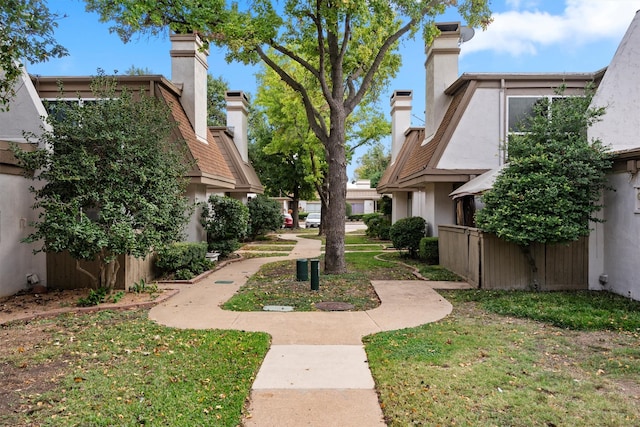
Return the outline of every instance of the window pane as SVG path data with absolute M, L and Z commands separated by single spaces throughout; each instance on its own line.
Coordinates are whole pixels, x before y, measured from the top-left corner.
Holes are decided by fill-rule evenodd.
M 508 132 L 522 131 L 526 131 L 525 120 L 533 115 L 533 109 L 535 104 L 541 98 L 537 97 L 508 97 Z

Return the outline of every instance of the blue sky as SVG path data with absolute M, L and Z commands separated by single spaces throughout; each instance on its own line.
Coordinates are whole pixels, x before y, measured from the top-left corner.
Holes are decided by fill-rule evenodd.
M 495 19 L 486 31 L 477 30 L 473 39 L 463 44 L 459 65 L 459 72 L 573 72 L 595 71 L 607 66 L 636 11 L 640 9 L 640 0 L 492 0 L 491 6 Z M 84 12 L 84 3 L 77 0 L 48 0 L 49 8 L 66 17 L 59 20 L 55 38 L 69 50 L 69 56 L 44 63 L 28 65 L 29 73 L 49 76 L 68 75 L 94 75 L 99 67 L 110 73 L 116 70 L 122 73 L 132 65 L 149 69 L 155 74 L 161 74 L 169 78 L 171 74 L 168 37 L 139 37 L 125 45 L 115 34 L 109 34 L 109 25 L 100 23 L 96 14 Z M 424 45 L 419 39 L 403 42 L 403 67 L 381 100 L 383 110 L 388 114 L 390 97 L 395 89 L 410 89 L 414 92 L 412 126 L 422 126 L 424 118 L 425 62 Z M 230 89 L 256 93 L 255 69 L 239 64 L 226 64 L 222 50 L 212 47 L 209 58 L 209 73 L 229 81 Z M 452 9 L 440 18 L 440 22 L 461 20 Z M 348 176 L 352 178 L 356 160 L 365 150 L 359 150 L 348 169 Z

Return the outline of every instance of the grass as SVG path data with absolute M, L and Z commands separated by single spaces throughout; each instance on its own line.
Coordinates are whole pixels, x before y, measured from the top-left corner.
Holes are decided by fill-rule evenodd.
M 29 410 L 5 412 L 0 416 L 0 424 L 5 425 L 105 426 L 110 425 L 208 425 L 235 426 L 240 423 L 244 403 L 248 396 L 253 380 L 269 346 L 268 334 L 215 330 L 211 331 L 179 330 L 161 326 L 147 319 L 145 310 L 121 312 L 106 311 L 84 315 L 66 315 L 27 324 L 15 324 L 9 327 L 24 334 L 24 342 L 19 347 L 2 351 L 2 363 L 17 367 L 24 374 L 33 371 L 35 376 L 50 369 L 52 377 L 39 380 L 49 389 L 38 393 L 21 393 L 18 404 Z M 36 334 L 43 337 L 39 342 L 29 343 L 30 337 Z
M 409 258 L 399 252 L 391 252 L 382 254 L 379 258 L 391 261 L 404 263 L 417 269 L 420 274 L 428 280 L 433 281 L 463 281 L 464 279 L 452 272 L 438 265 L 429 265 L 419 260 Z
M 441 321 L 415 328 L 383 333 L 365 337 L 366 350 L 385 416 L 389 426 L 426 425 L 495 426 L 500 425 L 523 426 L 535 425 L 548 426 L 607 426 L 638 425 L 640 421 L 640 335 L 638 331 L 580 331 L 558 328 L 548 323 L 499 315 L 485 308 L 485 304 L 497 298 L 500 306 L 512 305 L 514 311 L 527 315 L 518 302 L 508 303 L 512 293 L 503 297 L 490 292 L 448 291 L 443 293 L 454 305 L 453 314 Z M 539 312 L 548 312 L 549 323 L 572 324 L 573 312 L 583 312 L 581 324 L 607 326 L 595 320 L 600 316 L 592 307 L 608 307 L 610 296 L 593 294 L 568 294 L 558 301 L 558 294 L 543 294 L 545 303 L 540 305 Z M 637 307 L 615 304 L 628 318 L 637 315 Z M 539 294 L 523 293 L 522 299 L 536 299 Z M 554 310 L 555 305 L 565 305 L 564 311 Z
M 240 288 L 238 292 L 221 307 L 225 309 L 239 311 L 261 311 L 265 305 L 280 305 L 293 306 L 296 311 L 316 311 L 314 303 L 325 301 L 347 302 L 354 305 L 354 310 L 367 310 L 379 306 L 379 300 L 371 284 L 371 280 L 406 280 L 414 278 L 409 268 L 387 261 L 375 259 L 376 253 L 362 252 L 345 253 L 349 273 L 340 275 L 320 275 L 319 291 L 311 291 L 309 281 L 296 281 L 296 259 L 266 264 Z
M 617 330 L 633 332 L 640 332 L 640 301 L 632 300 L 612 293 L 592 291 L 566 292 L 541 292 L 470 290 L 465 292 L 453 293 L 451 298 L 456 301 L 472 301 L 479 302 L 484 309 L 500 314 L 532 319 L 549 323 L 555 326 L 580 330 Z

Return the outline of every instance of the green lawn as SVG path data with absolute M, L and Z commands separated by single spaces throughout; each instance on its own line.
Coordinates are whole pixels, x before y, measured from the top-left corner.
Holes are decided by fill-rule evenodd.
M 497 293 L 482 291 L 442 291 L 443 295 L 454 304 L 453 314 L 441 321 L 416 328 L 377 334 L 365 338 L 365 348 L 389 426 L 426 425 L 493 426 L 607 426 L 640 425 L 640 325 L 638 321 L 638 304 L 606 293 Z M 601 309 L 619 313 L 602 322 Z M 559 328 L 551 324 L 569 325 L 580 330 Z M 541 323 L 528 318 L 546 319 Z
M 83 315 L 64 315 L 51 319 L 2 327 L 4 339 L 11 333 L 19 337 L 12 341 L 14 345 L 3 344 L 0 361 L 4 371 L 16 371 L 16 375 L 35 382 L 36 393 L 32 382 L 12 386 L 11 390 L 25 388 L 24 392 L 18 391 L 3 399 L 16 403 L 18 410 L 0 410 L 0 425 L 102 426 L 121 425 L 206 425 L 235 426 L 240 423 L 243 407 L 258 369 L 269 346 L 268 334 L 213 330 L 180 330 L 161 326 L 148 320 L 146 310 L 116 312 L 107 311 Z M 4 384 L 0 389 L 9 390 Z

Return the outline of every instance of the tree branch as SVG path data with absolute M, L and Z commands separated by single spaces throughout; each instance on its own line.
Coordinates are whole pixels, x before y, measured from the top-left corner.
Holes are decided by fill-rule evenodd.
M 309 120 L 309 124 L 317 137 L 321 140 L 328 136 L 326 125 L 320 113 L 315 109 L 307 92 L 303 85 L 301 84 L 290 75 L 263 51 L 261 47 L 257 46 L 256 51 L 261 59 L 279 75 L 285 83 L 287 83 L 290 87 L 301 95 L 303 103 L 305 107 L 305 111 Z

